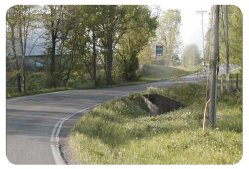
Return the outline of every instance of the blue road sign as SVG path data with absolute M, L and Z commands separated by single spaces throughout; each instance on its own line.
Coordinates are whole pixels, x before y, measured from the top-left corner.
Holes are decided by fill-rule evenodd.
M 156 45 L 156 56 L 162 56 L 163 54 L 163 46 L 161 45 Z

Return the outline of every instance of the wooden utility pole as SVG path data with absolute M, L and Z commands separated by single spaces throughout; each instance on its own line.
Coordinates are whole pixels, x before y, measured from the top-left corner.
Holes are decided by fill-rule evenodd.
M 217 72 L 216 74 L 217 66 L 217 59 L 219 55 L 219 5 L 215 5 L 214 7 L 213 5 L 213 10 L 212 12 L 214 13 L 213 17 L 213 37 L 212 42 L 213 46 L 211 62 L 211 70 L 210 89 L 210 99 L 209 110 L 209 114 L 208 118 L 212 128 L 214 128 L 216 120 L 216 86 L 217 80 L 216 82 Z
M 204 28 L 203 15 L 208 13 L 207 12 L 207 11 L 201 9 L 200 11 L 196 11 L 197 14 L 201 14 L 201 17 L 202 21 L 201 19 L 202 27 L 202 55 L 205 69 L 206 77 L 206 81 L 207 85 L 208 86 L 209 80 L 209 67 L 208 60 L 209 59 L 205 58 L 204 45 L 205 38 L 204 35 Z M 207 86 L 206 90 L 206 102 L 209 98 L 208 97 L 208 88 Z
M 225 17 L 225 21 L 226 29 L 225 38 L 226 54 L 226 90 L 228 93 L 230 89 L 229 88 L 230 79 L 229 78 L 229 70 L 230 72 L 229 68 L 230 70 L 229 65 L 229 46 L 228 31 L 228 7 L 226 4 L 224 7 Z
M 204 53 L 204 26 L 203 19 L 203 15 L 207 13 L 208 12 L 201 9 L 200 11 L 196 11 L 197 14 L 201 14 L 202 20 L 202 55 L 204 56 L 202 56 L 204 60 L 204 64 L 205 64 Z

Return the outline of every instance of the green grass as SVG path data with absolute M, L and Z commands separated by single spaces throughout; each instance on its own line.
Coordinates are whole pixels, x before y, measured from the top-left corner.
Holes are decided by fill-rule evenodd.
M 163 65 L 156 65 L 150 64 L 152 65 L 144 65 L 142 69 L 141 70 L 141 79 L 144 80 L 154 81 L 165 80 L 173 78 L 175 78 L 192 73 L 193 73 L 193 71 L 189 71 L 185 69 L 181 68 L 172 67 Z
M 202 118 L 205 96 L 205 86 L 194 84 L 187 84 L 180 87 L 174 87 L 167 89 L 148 88 L 144 93 L 158 93 L 179 101 L 188 106 L 179 110 L 156 116 L 150 116 L 142 97 L 141 93 L 130 95 L 126 98 L 112 100 L 90 111 L 79 120 L 70 133 L 69 143 L 77 162 L 83 164 L 233 164 L 238 162 L 242 156 L 242 114 L 241 110 L 242 100 L 227 94 L 222 95 L 222 97 L 218 97 L 217 124 L 215 129 L 202 130 Z

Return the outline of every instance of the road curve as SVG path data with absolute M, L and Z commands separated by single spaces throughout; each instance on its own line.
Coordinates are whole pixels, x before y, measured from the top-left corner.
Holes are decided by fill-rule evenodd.
M 171 86 L 177 83 L 196 82 L 197 76 L 195 75 L 188 75 L 178 81 L 167 81 L 131 86 L 119 87 L 103 89 L 81 90 L 71 90 L 30 96 L 7 99 L 6 122 L 6 154 L 9 161 L 14 164 L 58 164 L 57 156 L 54 152 L 53 147 L 51 144 L 56 138 L 54 136 L 58 135 L 57 130 L 63 122 L 72 116 L 78 111 L 86 109 L 95 105 L 111 99 L 129 94 L 129 93 L 141 91 L 150 86 L 161 87 L 166 87 Z M 197 80 L 203 79 L 202 77 Z

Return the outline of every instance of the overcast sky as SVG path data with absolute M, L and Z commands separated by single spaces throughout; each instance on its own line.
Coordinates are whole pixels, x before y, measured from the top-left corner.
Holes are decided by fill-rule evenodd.
M 201 14 L 197 14 L 196 10 L 197 11 L 201 11 L 199 10 L 207 11 L 207 13 L 203 15 L 204 27 L 204 36 L 206 32 L 208 27 L 210 11 L 211 7 L 210 5 L 202 6 L 198 5 L 198 6 L 191 5 L 183 6 L 179 5 L 179 8 L 176 4 L 176 6 L 172 6 L 160 5 L 160 7 L 162 11 L 166 11 L 169 9 L 179 9 L 181 12 L 182 22 L 181 31 L 181 35 L 184 47 L 185 46 L 189 44 L 197 44 L 200 50 L 202 51 L 202 29 Z

